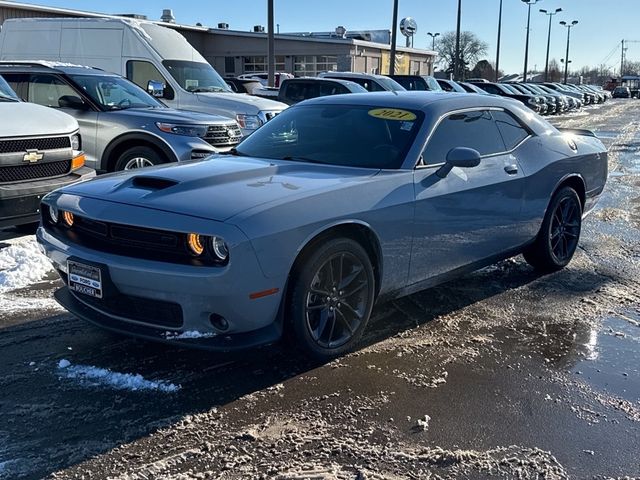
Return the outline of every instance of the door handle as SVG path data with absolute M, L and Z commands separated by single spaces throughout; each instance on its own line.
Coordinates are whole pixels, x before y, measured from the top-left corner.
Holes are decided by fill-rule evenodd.
M 517 165 L 513 164 L 512 164 L 504 167 L 504 170 L 507 174 L 512 175 L 516 174 L 518 173 L 518 169 Z

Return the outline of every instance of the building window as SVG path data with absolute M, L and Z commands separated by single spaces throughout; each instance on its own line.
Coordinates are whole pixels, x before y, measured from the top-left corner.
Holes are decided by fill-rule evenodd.
M 225 75 L 234 75 L 235 73 L 235 58 L 233 57 L 225 57 Z
M 296 56 L 294 59 L 294 76 L 317 76 L 320 72 L 337 71 L 337 56 Z
M 266 56 L 244 56 L 243 73 L 253 73 L 266 72 L 268 68 Z M 285 72 L 285 56 L 275 56 L 275 72 Z

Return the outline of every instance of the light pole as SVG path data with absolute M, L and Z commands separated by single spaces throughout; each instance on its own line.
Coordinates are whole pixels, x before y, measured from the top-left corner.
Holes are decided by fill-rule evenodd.
M 546 83 L 548 80 L 548 72 L 549 60 L 550 40 L 552 21 L 552 17 L 563 10 L 561 8 L 557 8 L 554 12 L 549 12 L 544 9 L 540 9 L 540 12 L 543 13 L 549 17 L 548 36 L 546 55 L 545 67 L 544 80 Z
M 528 5 L 527 29 L 526 35 L 525 54 L 524 63 L 524 67 L 523 82 L 527 81 L 528 57 L 529 40 L 530 24 L 530 19 L 531 5 L 537 4 L 536 3 L 541 0 L 522 0 L 522 2 Z
M 461 26 L 461 0 L 458 0 L 457 20 L 456 39 L 455 49 L 454 70 L 453 69 L 454 80 L 459 80 L 460 56 L 460 48 Z
M 273 0 L 268 0 L 267 4 L 268 10 L 268 53 L 267 84 L 270 88 L 274 86 L 275 74 L 275 65 L 274 42 L 274 4 Z
M 436 51 L 435 50 L 435 41 L 436 37 L 440 35 L 440 33 L 439 32 L 435 33 L 427 32 L 427 36 L 428 34 L 432 39 L 432 50 Z
M 394 0 L 393 6 L 392 25 L 391 43 L 390 58 L 389 75 L 395 75 L 395 67 L 396 45 L 397 27 L 398 19 L 397 21 L 398 11 L 398 0 Z
M 570 32 L 572 27 L 573 27 L 579 23 L 576 19 L 570 23 L 570 24 L 564 21 L 558 22 L 567 28 L 567 44 L 566 49 L 565 62 L 564 83 L 567 84 L 568 72 L 568 65 L 571 61 L 569 59 Z
M 498 82 L 499 74 L 499 62 L 500 54 L 501 32 L 502 8 L 503 4 L 503 0 L 500 0 L 499 7 L 498 27 L 497 40 L 496 64 L 495 67 L 495 82 Z

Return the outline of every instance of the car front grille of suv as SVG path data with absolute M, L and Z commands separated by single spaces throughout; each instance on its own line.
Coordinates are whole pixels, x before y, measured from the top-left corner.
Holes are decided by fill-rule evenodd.
M 208 127 L 204 140 L 215 147 L 218 146 L 223 147 L 232 146 L 238 144 L 242 138 L 242 133 L 238 125 L 230 124 L 228 125 L 212 125 Z

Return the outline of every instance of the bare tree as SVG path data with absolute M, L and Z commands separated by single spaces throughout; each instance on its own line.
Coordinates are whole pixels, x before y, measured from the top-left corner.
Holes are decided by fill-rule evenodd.
M 557 60 L 554 58 L 549 61 L 548 75 L 550 82 L 556 82 L 561 81 L 563 75 L 560 69 L 560 66 Z
M 623 74 L 626 75 L 639 75 L 640 73 L 640 62 L 630 61 L 625 61 L 624 66 L 624 70 Z
M 482 78 L 487 80 L 494 81 L 495 79 L 495 64 L 487 60 L 479 60 L 473 69 L 470 73 L 470 76 L 474 78 Z M 498 78 L 502 77 L 505 73 L 502 71 L 498 71 Z
M 460 43 L 460 71 L 464 73 L 464 77 L 469 70 L 469 65 L 473 65 L 477 63 L 478 59 L 486 54 L 488 50 L 488 44 L 480 39 L 472 32 L 465 31 L 461 32 Z M 453 31 L 442 34 L 436 43 L 435 48 L 448 72 L 453 72 L 455 58 L 456 32 Z

